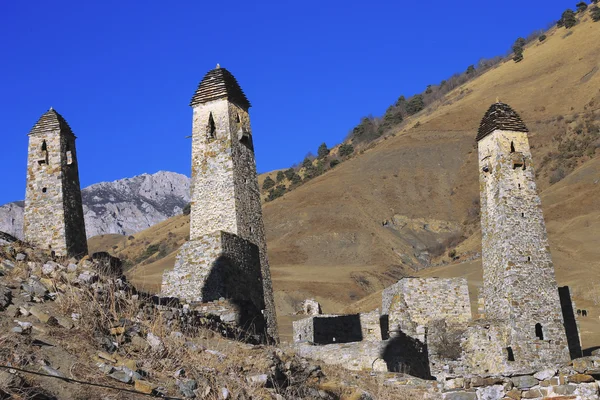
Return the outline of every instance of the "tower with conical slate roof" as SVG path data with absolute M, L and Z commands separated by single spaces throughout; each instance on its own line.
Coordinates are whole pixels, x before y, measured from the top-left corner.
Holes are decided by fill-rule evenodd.
M 190 221 L 190 240 L 179 252 L 174 270 L 164 274 L 162 289 L 163 294 L 193 301 L 209 302 L 223 297 L 239 303 L 243 314 L 255 321 L 262 315 L 268 336 L 274 340 L 278 338 L 273 295 L 267 252 L 252 136 L 248 111 L 250 103 L 233 75 L 227 70 L 218 66 L 204 76 L 190 102 L 193 112 L 192 145 L 192 195 Z
M 527 135 L 528 129 L 518 114 L 506 104 L 498 102 L 491 106 L 483 118 L 476 139 L 478 144 L 481 208 L 483 283 L 483 297 L 485 308 L 485 319 L 492 321 L 503 321 L 502 326 L 508 326 L 505 347 L 506 368 L 518 370 L 520 366 L 538 366 L 547 368 L 569 360 L 569 352 L 561 306 L 540 200 L 536 188 L 534 168 Z
M 59 256 L 81 256 L 87 254 L 87 244 L 75 144 L 76 137 L 63 117 L 51 108 L 48 112 L 42 115 L 29 134 L 26 198 L 24 212 L 24 237 L 27 242 L 50 251 Z

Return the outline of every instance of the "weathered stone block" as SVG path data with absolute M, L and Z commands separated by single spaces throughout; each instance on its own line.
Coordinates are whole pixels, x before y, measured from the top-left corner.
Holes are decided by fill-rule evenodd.
M 520 389 L 528 389 L 534 386 L 538 385 L 538 380 L 531 376 L 525 375 L 527 376 L 516 376 L 511 378 L 512 381 L 515 386 L 516 387 Z

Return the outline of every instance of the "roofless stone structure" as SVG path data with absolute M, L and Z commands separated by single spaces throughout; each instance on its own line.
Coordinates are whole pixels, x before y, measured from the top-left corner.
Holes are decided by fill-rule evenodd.
M 29 134 L 26 196 L 24 212 L 24 239 L 37 247 L 49 250 L 58 256 L 82 256 L 88 252 L 75 145 L 76 138 L 66 120 L 51 107 L 50 110 L 41 116 Z
M 163 294 L 196 302 L 208 302 L 223 298 L 230 299 L 238 308 L 238 318 L 240 323 L 249 322 L 256 331 L 264 331 L 271 340 L 278 341 L 274 301 L 267 252 L 252 136 L 248 111 L 250 104 L 234 76 L 227 70 L 217 65 L 216 69 L 209 71 L 202 80 L 190 103 L 193 111 L 192 158 L 192 192 L 190 230 L 190 241 L 182 247 L 177 257 L 174 270 L 164 273 L 162 288 Z

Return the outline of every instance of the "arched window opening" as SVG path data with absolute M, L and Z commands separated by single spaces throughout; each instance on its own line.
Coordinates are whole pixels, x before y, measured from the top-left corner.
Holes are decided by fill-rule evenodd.
M 216 137 L 216 127 L 212 113 L 210 113 L 209 116 L 209 118 L 207 126 L 207 138 L 210 139 L 215 139 Z
M 38 160 L 38 164 L 40 165 L 47 164 L 48 158 L 47 148 L 47 144 L 45 140 L 44 140 L 41 146 L 40 154 Z
M 513 153 L 515 152 L 515 148 L 514 143 L 515 142 L 511 141 L 511 148 L 510 152 Z
M 541 324 L 539 323 L 538 322 L 535 326 L 535 333 L 536 337 L 540 340 L 544 340 L 543 329 Z
M 239 113 L 236 113 L 236 117 L 235 121 L 236 123 L 240 123 L 241 121 L 241 119 Z
M 507 354 L 507 360 L 510 361 L 515 361 L 514 354 L 512 347 L 510 347 L 510 346 L 506 348 Z

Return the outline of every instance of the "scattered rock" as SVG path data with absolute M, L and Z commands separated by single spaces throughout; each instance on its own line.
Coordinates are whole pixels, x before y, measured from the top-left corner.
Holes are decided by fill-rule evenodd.
M 6 310 L 11 303 L 12 301 L 12 291 L 4 286 L 0 285 L 0 311 L 2 311 Z
M 110 334 L 113 335 L 121 335 L 125 333 L 125 328 L 123 327 L 115 327 L 110 329 Z
M 221 388 L 221 397 L 223 400 L 227 400 L 230 396 L 230 393 L 228 389 L 226 388 Z
M 97 354 L 100 359 L 103 359 L 113 363 L 116 363 L 117 360 L 111 356 L 111 355 L 104 352 L 100 352 Z
M 207 349 L 209 350 L 205 350 L 205 352 L 213 355 L 218 357 L 220 361 L 226 358 L 226 355 L 222 353 L 215 350 L 213 350 Z
M 98 275 L 90 271 L 83 271 L 77 278 L 77 280 L 81 283 L 88 284 L 88 285 L 93 283 L 97 281 L 98 279 Z
M 124 371 L 119 370 L 115 370 L 115 371 L 107 375 L 113 378 L 124 383 L 131 383 L 132 379 L 132 377 Z
M 151 332 L 149 332 L 146 339 L 148 343 L 153 350 L 157 352 L 162 352 L 164 349 L 164 345 L 159 337 L 155 335 Z
M 178 381 L 177 383 L 180 391 L 182 395 L 188 398 L 194 398 L 196 397 L 194 391 L 195 390 L 196 390 L 198 386 L 196 381 L 192 379 L 184 381 Z
M 114 367 L 110 365 L 103 363 L 98 363 L 97 365 L 100 370 L 106 375 L 107 375 L 111 374 L 114 370 Z
M 145 340 L 142 338 L 138 336 L 133 336 L 131 339 L 131 345 L 137 349 L 142 351 L 150 347 L 149 343 Z
M 251 384 L 262 387 L 266 386 L 266 385 L 268 381 L 268 375 L 264 374 L 259 374 L 261 375 L 255 375 L 247 377 L 247 381 Z
M 57 318 L 56 316 L 57 323 L 64 328 L 68 329 L 72 329 L 74 326 L 72 319 L 60 316 L 58 316 Z
M 52 262 L 49 262 L 43 265 L 41 270 L 43 275 L 50 275 L 56 271 L 56 263 Z
M 22 282 L 21 287 L 25 292 L 38 297 L 44 298 L 48 292 L 47 288 L 38 280 L 34 278 L 30 278 L 27 282 Z
M 23 253 L 19 253 L 15 256 L 15 260 L 19 262 L 21 262 L 26 261 L 27 257 L 27 255 Z
M 154 390 L 157 386 L 149 382 L 141 380 L 136 380 L 134 384 L 134 389 L 139 392 L 147 394 L 152 394 Z
M 47 314 L 41 310 L 36 306 L 34 306 L 30 308 L 29 312 L 41 322 L 49 325 L 54 326 L 58 325 L 56 318 Z

